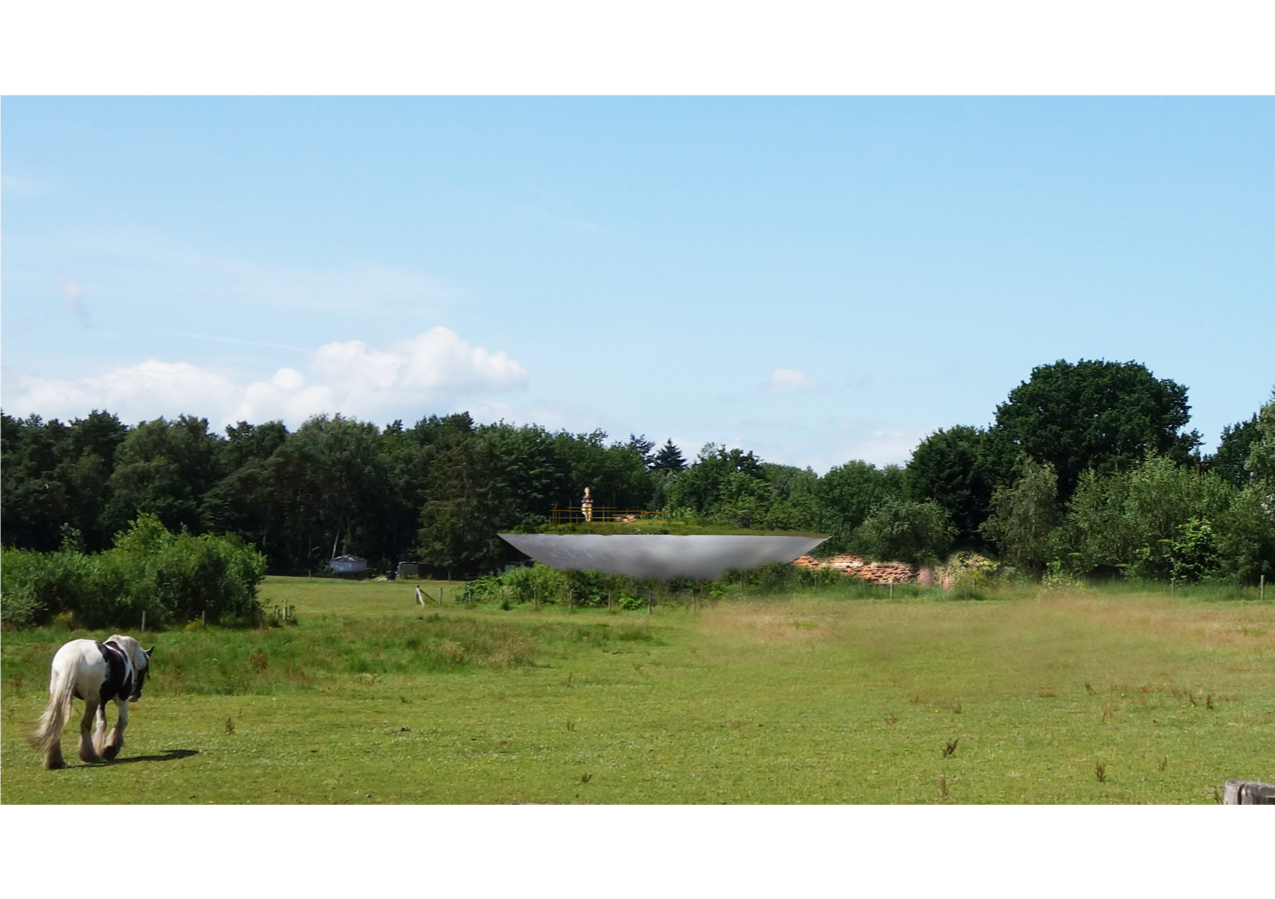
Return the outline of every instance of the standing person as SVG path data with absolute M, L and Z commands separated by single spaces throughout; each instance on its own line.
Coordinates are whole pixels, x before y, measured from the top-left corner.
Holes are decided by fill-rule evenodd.
M 593 501 L 590 494 L 590 488 L 586 486 L 582 504 L 582 511 L 586 522 L 591 522 L 592 516 Z

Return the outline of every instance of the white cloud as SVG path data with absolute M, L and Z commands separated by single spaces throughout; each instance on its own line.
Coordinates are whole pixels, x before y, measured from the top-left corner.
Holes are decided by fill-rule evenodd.
M 815 381 L 807 375 L 799 370 L 784 368 L 776 368 L 771 374 L 765 389 L 767 393 L 774 393 L 787 390 L 801 390 L 812 389 L 815 385 Z
M 91 327 L 91 321 L 87 311 L 82 301 L 85 292 L 83 286 L 78 282 L 64 276 L 58 276 L 55 280 L 55 286 L 63 297 L 65 304 L 65 309 L 80 320 L 81 324 L 86 327 Z
M 22 386 L 26 389 L 16 402 L 5 405 L 20 414 L 36 413 L 46 418 L 78 418 L 95 409 L 114 411 L 124 420 L 139 420 L 186 412 L 204 415 L 211 409 L 227 409 L 233 404 L 239 391 L 230 379 L 185 363 L 167 363 L 152 359 L 135 366 L 121 367 L 102 376 L 68 380 L 24 379 Z
M 270 380 L 243 384 L 186 363 L 149 360 L 138 365 L 120 367 L 103 376 L 69 380 L 20 378 L 20 395 L 4 407 L 16 415 L 36 413 L 46 417 L 74 418 L 99 408 L 114 412 L 127 422 L 185 413 L 208 417 L 218 427 L 241 420 L 259 422 L 279 418 L 294 427 L 312 414 L 338 412 L 367 420 L 403 418 L 450 407 L 462 399 L 483 402 L 486 395 L 524 388 L 529 378 L 527 370 L 503 351 L 492 352 L 472 345 L 447 328 L 437 326 L 413 338 L 395 341 L 381 350 L 358 340 L 330 343 L 311 353 L 307 374 L 291 367 L 280 368 Z

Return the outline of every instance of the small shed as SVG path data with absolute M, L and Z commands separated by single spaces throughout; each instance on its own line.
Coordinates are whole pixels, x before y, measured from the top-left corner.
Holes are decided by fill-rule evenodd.
M 366 559 L 347 554 L 333 558 L 329 562 L 329 567 L 335 572 L 339 574 L 349 574 L 365 572 L 368 567 Z
M 419 563 L 415 562 L 409 562 L 399 561 L 396 572 L 396 579 L 413 578 L 419 578 Z

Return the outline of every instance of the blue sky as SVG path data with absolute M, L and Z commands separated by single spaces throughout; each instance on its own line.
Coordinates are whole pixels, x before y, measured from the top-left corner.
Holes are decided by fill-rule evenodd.
M 1034 366 L 1064 359 L 1135 360 L 1189 388 L 1194 426 L 1213 447 L 1223 426 L 1250 417 L 1275 387 L 1275 103 L 1269 98 L 4 98 L 3 109 L 2 403 L 8 414 L 69 418 L 105 407 L 130 422 L 183 412 L 207 416 L 213 425 L 340 412 L 380 424 L 468 408 L 478 418 L 675 440 L 689 458 L 707 441 L 747 447 L 770 461 L 826 469 L 853 459 L 900 464 L 927 432 L 958 424 L 983 425 Z

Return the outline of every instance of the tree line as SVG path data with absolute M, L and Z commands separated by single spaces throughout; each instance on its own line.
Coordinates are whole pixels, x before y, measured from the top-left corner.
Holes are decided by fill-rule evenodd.
M 106 551 L 142 515 L 152 516 L 172 533 L 237 535 L 277 572 L 318 571 L 333 555 L 355 553 L 383 570 L 400 560 L 417 560 L 441 575 L 467 577 L 494 571 L 518 555 L 495 535 L 498 531 L 543 526 L 554 507 L 577 506 L 586 485 L 600 504 L 632 509 L 668 507 L 674 515 L 745 527 L 821 531 L 831 537 L 819 550 L 926 563 L 962 548 L 993 555 L 1026 572 L 1251 581 L 1275 572 L 1275 397 L 1249 419 L 1224 429 L 1216 453 L 1200 455 L 1200 434 L 1188 430 L 1187 388 L 1155 377 L 1141 364 L 1083 360 L 1040 366 L 997 407 L 991 425 L 944 428 L 923 440 L 903 467 L 850 461 L 825 473 L 765 462 L 750 451 L 707 444 L 689 464 L 670 440 L 659 448 L 643 435 L 610 442 L 606 433 L 550 432 L 538 425 L 476 424 L 467 413 L 424 417 L 408 428 L 399 420 L 384 428 L 339 415 L 317 415 L 292 432 L 280 422 L 234 424 L 219 435 L 201 418 L 186 415 L 128 425 L 100 410 L 68 423 L 2 415 L 3 546 L 51 553 L 71 544 L 89 553 Z

